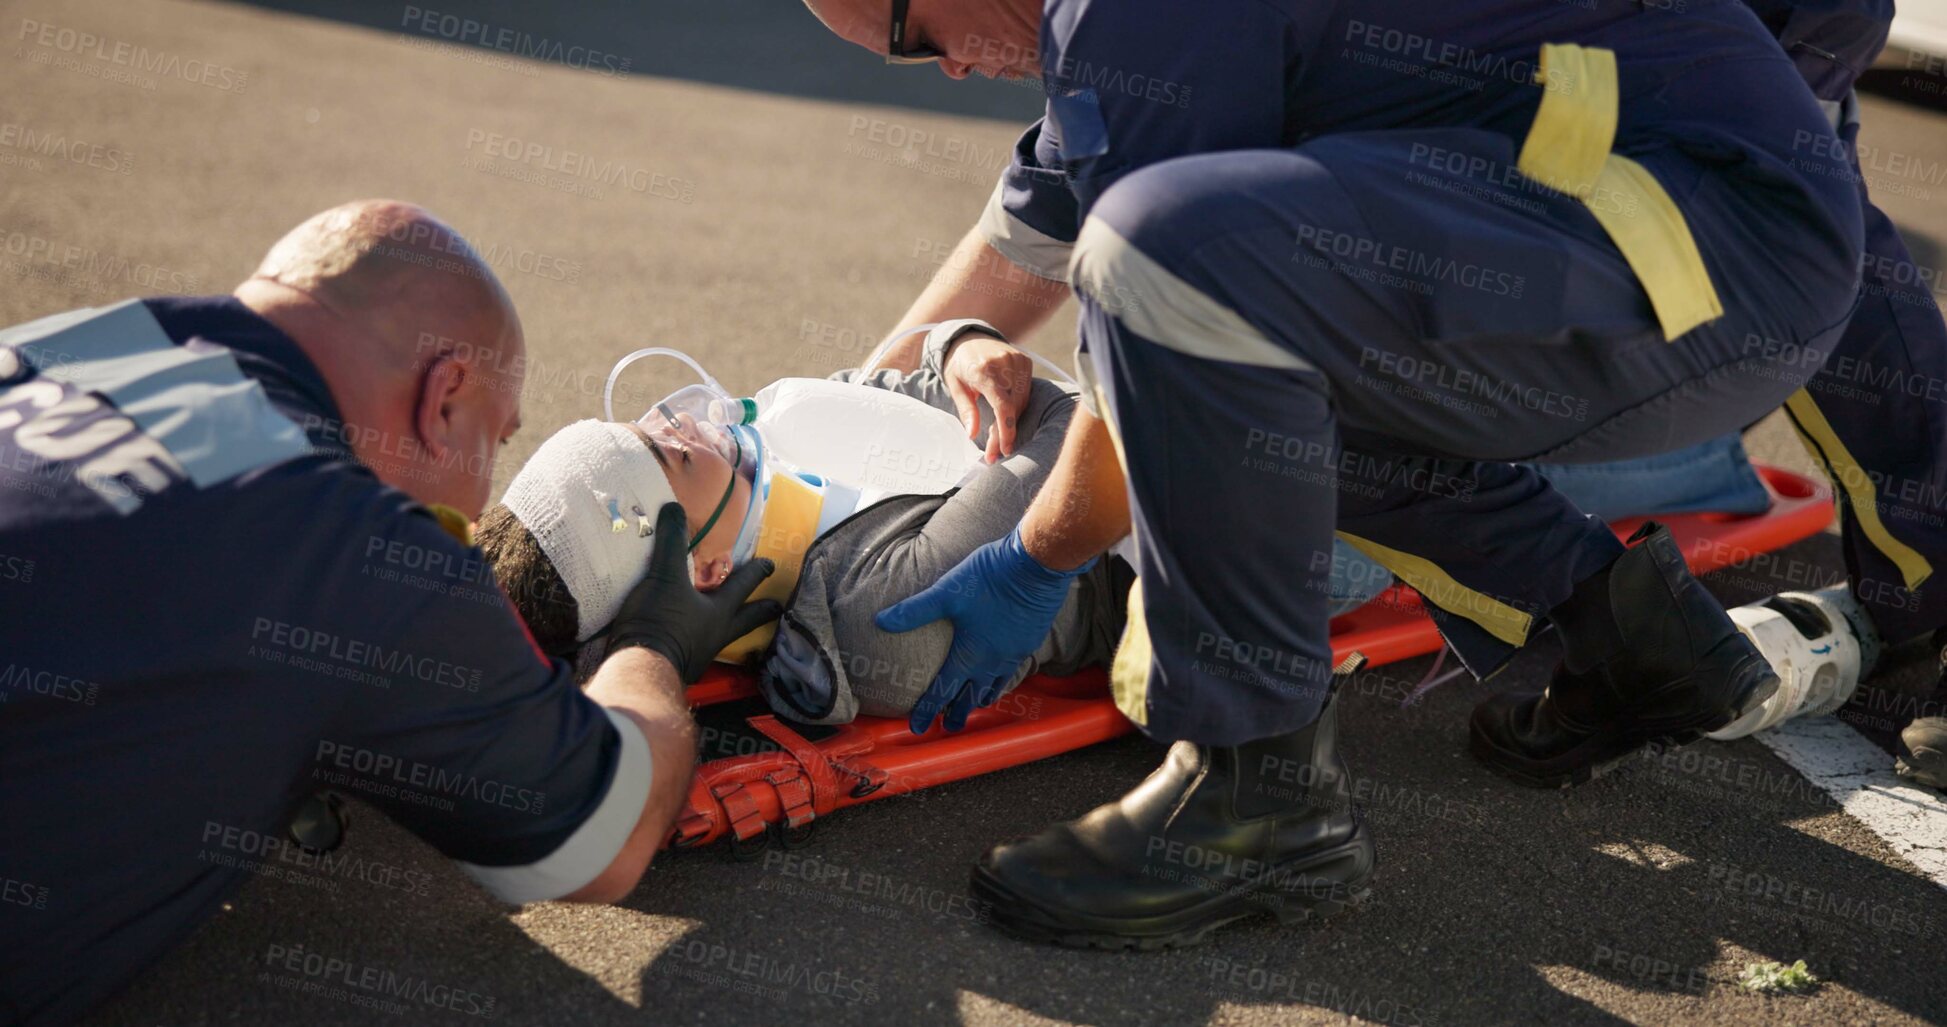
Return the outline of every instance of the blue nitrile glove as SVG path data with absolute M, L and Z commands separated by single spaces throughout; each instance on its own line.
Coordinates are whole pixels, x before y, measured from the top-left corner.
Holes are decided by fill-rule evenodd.
M 990 705 L 997 700 L 1023 662 L 1041 645 L 1066 597 L 1070 581 L 1094 565 L 1094 558 L 1070 572 L 1049 570 L 1026 551 L 1017 528 L 1006 537 L 981 546 L 926 590 L 879 612 L 874 619 L 879 629 L 900 634 L 944 618 L 954 623 L 953 643 L 938 675 L 913 708 L 909 724 L 914 734 L 923 734 L 944 708 L 946 730 L 961 731 L 973 707 Z

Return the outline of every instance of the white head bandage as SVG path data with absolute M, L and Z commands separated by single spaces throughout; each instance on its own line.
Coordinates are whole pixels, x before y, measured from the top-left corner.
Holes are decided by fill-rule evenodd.
M 644 576 L 654 541 L 653 533 L 660 506 L 677 498 L 643 441 L 625 424 L 584 419 L 562 429 L 545 441 L 512 481 L 502 501 L 538 543 L 578 605 L 578 641 L 585 641 L 613 620 L 625 596 Z

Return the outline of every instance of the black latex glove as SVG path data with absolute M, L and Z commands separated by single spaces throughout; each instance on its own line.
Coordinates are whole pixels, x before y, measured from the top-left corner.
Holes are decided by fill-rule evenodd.
M 624 646 L 643 646 L 666 657 L 686 683 L 693 683 L 706 671 L 716 654 L 732 641 L 781 615 L 782 606 L 772 599 L 746 603 L 748 596 L 775 569 L 771 560 L 759 558 L 733 570 L 719 588 L 707 593 L 697 591 L 691 579 L 687 549 L 689 536 L 683 507 L 672 501 L 659 510 L 647 574 L 625 599 L 609 630 L 610 653 Z

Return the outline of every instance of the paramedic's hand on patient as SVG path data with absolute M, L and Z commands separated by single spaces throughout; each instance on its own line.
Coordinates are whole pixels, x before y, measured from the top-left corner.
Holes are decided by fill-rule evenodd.
M 781 604 L 769 599 L 745 604 L 745 599 L 774 569 L 770 559 L 755 559 L 733 570 L 721 586 L 707 593 L 699 592 L 692 583 L 686 543 L 689 537 L 683 507 L 673 502 L 664 504 L 658 514 L 655 540 L 647 574 L 625 600 L 609 630 L 611 653 L 627 645 L 640 645 L 664 656 L 688 684 L 696 682 L 725 645 L 782 614 Z
M 995 414 L 997 423 L 986 444 L 986 459 L 990 464 L 1014 452 L 1016 423 L 1030 396 L 1034 368 L 1030 357 L 1009 343 L 987 335 L 969 334 L 953 344 L 947 355 L 943 370 L 946 386 L 963 424 L 967 426 L 970 438 L 978 442 L 979 418 L 978 399 L 985 398 Z
M 1044 641 L 1068 592 L 1070 581 L 1093 565 L 1093 559 L 1070 571 L 1049 570 L 1028 553 L 1017 530 L 976 550 L 929 588 L 880 612 L 874 621 L 881 630 L 900 633 L 947 618 L 955 627 L 952 645 L 936 679 L 914 706 L 909 723 L 914 734 L 923 734 L 944 709 L 947 731 L 961 730 L 974 706 L 988 706 L 998 699 L 1021 665 Z

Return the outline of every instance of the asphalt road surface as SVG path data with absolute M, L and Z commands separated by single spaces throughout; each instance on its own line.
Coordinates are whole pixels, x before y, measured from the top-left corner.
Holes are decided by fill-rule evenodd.
M 1947 1020 L 1947 894 L 1755 741 L 1636 761 L 1574 793 L 1521 791 L 1480 769 L 1465 753 L 1466 710 L 1493 689 L 1534 686 L 1555 658 L 1544 642 L 1492 683 L 1454 682 L 1402 707 L 1427 659 L 1363 673 L 1348 688 L 1343 741 L 1356 772 L 1375 778 L 1381 876 L 1370 905 L 1316 927 L 1239 926 L 1198 949 L 1151 955 L 1081 953 L 1017 943 L 985 925 L 964 897 L 967 866 L 990 844 L 1116 797 L 1155 765 L 1161 749 L 1137 738 L 829 817 L 808 847 L 738 864 L 713 851 L 660 858 L 635 896 L 614 909 L 545 904 L 510 912 L 370 808 L 355 807 L 348 870 L 298 879 L 255 878 L 211 921 L 95 1017 L 100 1024 L 518 1023 L 1328 1023 L 1354 1018 L 1400 1024 L 1914 1023 Z M 312 212 L 358 196 L 390 196 L 426 203 L 485 249 L 517 301 L 530 339 L 526 430 L 503 456 L 502 483 L 551 429 L 600 412 L 600 382 L 617 355 L 642 344 L 676 345 L 698 356 L 733 390 L 852 365 L 886 331 L 977 213 L 1039 94 L 1018 84 L 948 83 L 931 69 L 889 68 L 834 41 L 790 0 L 486 7 L 280 2 L 263 7 L 103 0 L 0 1 L 0 324 L 133 295 L 228 290 L 284 230 Z M 1947 116 L 1923 106 L 1869 98 L 1865 114 L 1873 186 L 1934 269 L 1947 231 Z M 1836 539 L 1826 534 L 1796 545 L 1781 560 L 1712 577 L 1727 603 L 1840 578 Z M 376 1010 L 282 965 L 299 948 L 426 984 L 401 1008 Z M 1747 962 L 1800 959 L 1828 983 L 1808 996 L 1764 997 L 1737 985 Z M 537 62 L 447 36 L 438 14 L 457 13 L 552 44 Z M 101 149 L 71 164 L 8 142 L 7 125 L 63 134 Z M 1908 654 L 1881 684 L 1899 703 L 1928 701 L 1926 654 Z M 1759 455 L 1804 466 L 1790 437 L 1766 423 L 1750 439 Z M 1062 359 L 1072 347 L 1072 319 L 1061 315 L 1031 346 Z M 560 172 L 566 153 L 624 172 L 609 182 Z M 135 66 L 110 57 L 121 43 L 150 55 Z

